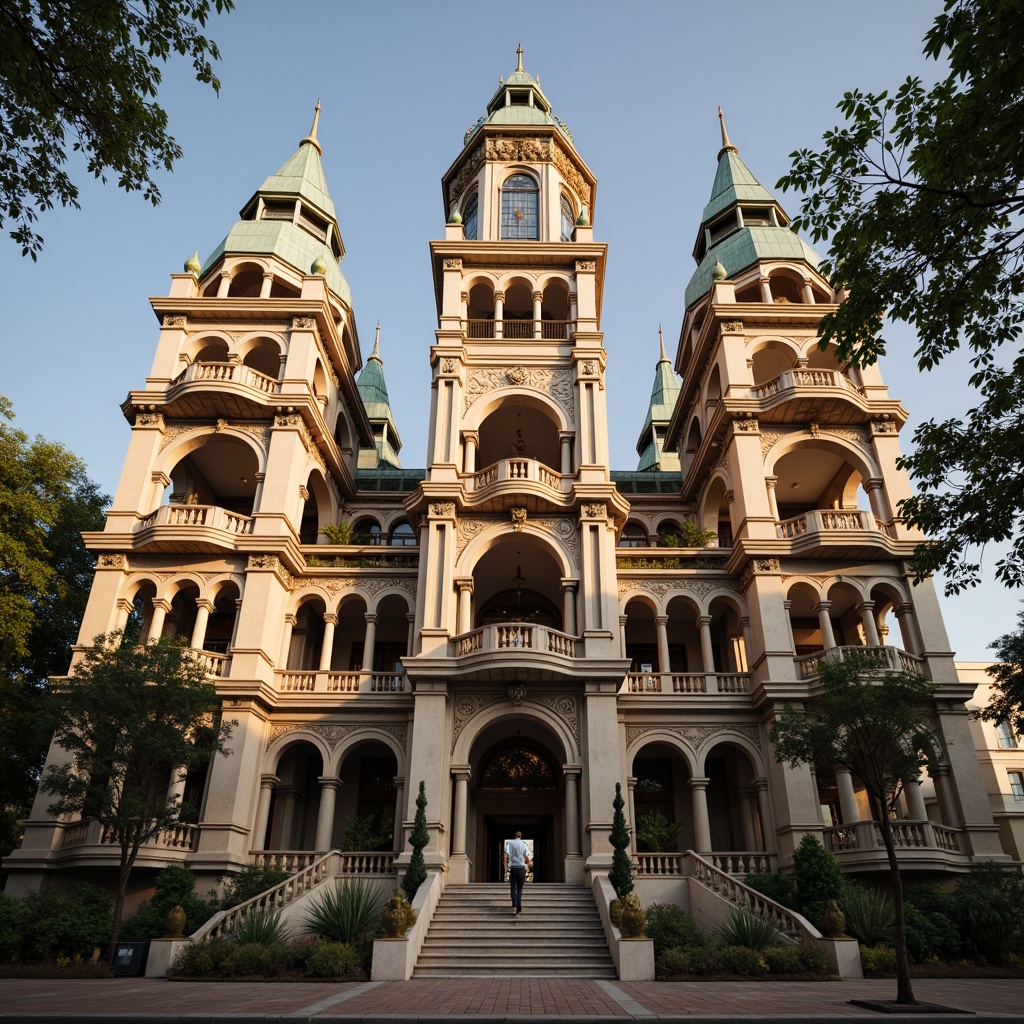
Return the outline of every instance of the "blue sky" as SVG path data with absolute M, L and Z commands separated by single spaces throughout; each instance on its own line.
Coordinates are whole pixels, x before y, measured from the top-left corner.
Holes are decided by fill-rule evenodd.
M 140 197 L 84 180 L 81 211 L 55 210 L 40 221 L 47 248 L 35 265 L 11 242 L 0 240 L 0 340 L 4 353 L 0 391 L 13 401 L 19 428 L 61 441 L 86 460 L 91 476 L 113 494 L 130 433 L 118 409 L 129 389 L 143 386 L 157 339 L 157 324 L 146 297 L 168 293 L 169 278 L 196 249 L 205 260 L 231 227 L 244 203 L 306 136 L 318 97 L 323 161 L 347 251 L 341 268 L 351 286 L 364 358 L 370 351 L 378 318 L 386 379 L 403 441 L 403 465 L 423 466 L 429 398 L 428 352 L 436 325 L 427 242 L 444 234 L 440 177 L 461 149 L 464 131 L 481 115 L 501 76 L 515 70 L 517 45 L 599 181 L 592 216 L 596 238 L 609 244 L 604 314 L 613 468 L 632 469 L 658 354 L 658 324 L 673 352 L 683 316 L 683 291 L 694 266 L 690 253 L 714 176 L 719 140 L 716 106 L 723 106 L 731 139 L 754 174 L 771 189 L 797 147 L 813 146 L 837 120 L 835 105 L 845 90 L 896 87 L 910 73 L 932 78 L 938 69 L 921 56 L 921 39 L 941 5 L 938 0 L 837 2 L 641 0 L 633 4 L 552 0 L 545 4 L 322 0 L 291 4 L 239 0 L 238 10 L 207 27 L 222 49 L 220 96 L 191 80 L 184 59 L 169 64 L 159 96 L 185 154 L 172 173 L 160 176 L 163 203 L 154 210 Z M 915 371 L 912 335 L 895 329 L 882 373 L 912 416 L 901 437 L 907 448 L 915 423 L 966 408 L 962 361 L 923 376 Z M 991 583 L 943 604 L 952 645 L 963 660 L 985 660 L 989 641 L 1014 626 L 1018 597 Z M 795 214 L 799 197 L 779 194 L 783 207 Z

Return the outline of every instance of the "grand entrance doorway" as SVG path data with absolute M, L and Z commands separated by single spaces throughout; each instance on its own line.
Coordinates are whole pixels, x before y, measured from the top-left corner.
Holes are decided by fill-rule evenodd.
M 503 882 L 503 846 L 518 830 L 533 847 L 533 870 L 528 879 L 533 882 L 559 882 L 564 880 L 564 793 L 559 760 L 548 747 L 532 737 L 528 739 L 518 732 L 513 736 L 495 739 L 482 750 L 475 769 L 472 816 L 475 827 L 474 880 L 481 882 Z

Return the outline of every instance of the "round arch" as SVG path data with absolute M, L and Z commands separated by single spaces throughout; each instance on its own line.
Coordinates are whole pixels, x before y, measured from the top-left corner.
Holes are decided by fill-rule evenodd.
M 474 568 L 483 556 L 501 542 L 509 538 L 508 527 L 502 522 L 488 528 L 472 539 L 461 554 L 457 557 L 454 575 L 459 576 L 472 576 Z M 560 538 L 528 522 L 522 526 L 519 536 L 539 542 L 540 547 L 557 562 L 563 577 L 572 577 L 576 572 L 575 560 Z
M 397 775 L 405 777 L 406 773 L 406 750 L 394 736 L 383 728 L 368 725 L 348 735 L 333 749 L 329 760 L 324 761 L 326 777 L 339 778 L 340 769 L 346 758 L 359 747 L 371 741 L 379 743 L 386 747 L 395 757 L 398 767 Z

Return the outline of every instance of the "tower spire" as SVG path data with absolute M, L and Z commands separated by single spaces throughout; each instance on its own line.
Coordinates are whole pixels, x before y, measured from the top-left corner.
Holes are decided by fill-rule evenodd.
M 380 331 L 381 327 L 379 319 L 376 326 L 376 332 L 374 348 L 369 358 L 374 359 L 382 363 L 382 360 L 379 353 Z
M 660 354 L 660 358 L 659 362 L 669 362 L 665 348 L 662 326 L 659 322 L 658 332 L 659 330 Z
M 721 106 L 718 106 L 718 115 L 720 123 L 722 141 L 722 147 L 719 152 L 718 159 L 726 152 L 731 152 L 738 153 L 738 149 L 733 145 L 729 139 L 724 119 L 724 115 Z
M 322 156 L 322 148 L 317 138 L 317 130 L 321 107 L 320 101 L 318 97 L 313 122 L 309 134 L 301 140 L 300 146 L 306 143 L 311 143 L 316 149 L 318 153 Z

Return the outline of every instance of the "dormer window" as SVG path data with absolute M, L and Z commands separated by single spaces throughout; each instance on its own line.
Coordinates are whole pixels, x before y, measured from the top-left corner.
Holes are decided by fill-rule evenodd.
M 538 206 L 538 186 L 533 178 L 525 174 L 514 174 L 505 181 L 501 191 L 501 238 L 509 240 L 539 240 Z
M 479 193 L 474 192 L 466 204 L 462 218 L 463 222 L 464 238 L 468 240 L 476 240 L 478 236 L 477 234 L 478 224 L 478 207 Z

